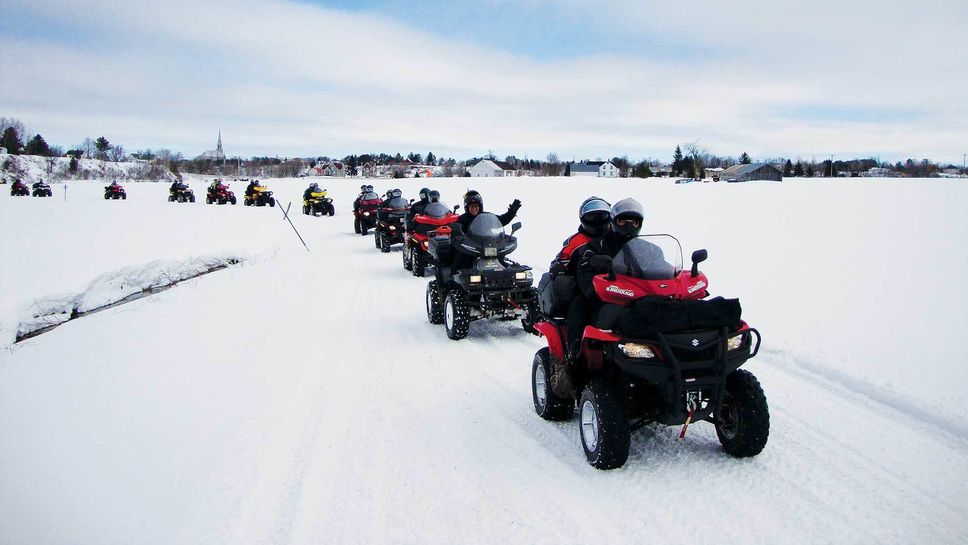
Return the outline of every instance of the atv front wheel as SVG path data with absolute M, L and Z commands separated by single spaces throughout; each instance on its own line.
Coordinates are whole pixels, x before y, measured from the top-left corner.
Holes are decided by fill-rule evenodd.
M 414 276 L 418 277 L 422 277 L 424 276 L 427 264 L 426 265 L 425 259 L 421 253 L 415 250 L 412 250 L 412 272 Z
M 335 215 L 335 208 L 333 205 L 329 205 L 328 210 L 328 215 L 331 217 Z
M 391 245 L 388 236 L 384 233 L 379 234 L 379 247 L 382 253 L 389 253 L 391 249 Z
M 381 249 L 380 235 L 380 231 L 376 228 L 374 231 L 374 242 L 375 246 L 377 249 Z
M 195 198 L 194 195 L 191 195 L 188 197 L 189 201 L 189 202 L 193 203 L 195 202 Z
M 721 406 L 716 417 L 715 424 L 717 435 L 725 451 L 735 457 L 746 457 L 758 455 L 767 443 L 769 432 L 769 411 L 766 397 L 756 377 L 746 370 L 739 369 L 727 375 Z
M 468 333 L 470 321 L 469 312 L 466 303 L 463 298 L 463 294 L 458 288 L 449 292 L 444 303 L 444 323 L 447 336 L 452 340 L 460 340 L 466 337 Z
M 412 271 L 413 267 L 413 255 L 412 248 L 405 244 L 402 254 L 403 268 L 408 271 Z
M 619 403 L 616 394 L 604 380 L 598 379 L 590 382 L 583 391 L 580 401 L 580 432 L 582 445 L 588 462 L 596 468 L 605 470 L 621 467 L 627 461 L 630 445 L 630 427 L 628 418 L 624 409 Z
M 270 197 L 269 199 L 269 203 L 270 207 L 275 207 L 276 203 L 276 201 L 274 197 Z
M 230 200 L 230 201 L 232 205 L 236 205 L 237 203 L 237 198 L 234 196 L 232 196 Z
M 443 323 L 443 310 L 442 310 L 439 298 L 437 281 L 434 280 L 428 283 L 425 296 L 426 309 L 428 320 L 431 324 L 437 325 Z
M 552 366 L 549 348 L 544 347 L 535 354 L 532 369 L 532 390 L 534 407 L 536 412 L 541 418 L 551 421 L 561 421 L 569 419 L 573 415 L 574 403 L 571 399 L 558 397 L 552 390 L 551 383 Z

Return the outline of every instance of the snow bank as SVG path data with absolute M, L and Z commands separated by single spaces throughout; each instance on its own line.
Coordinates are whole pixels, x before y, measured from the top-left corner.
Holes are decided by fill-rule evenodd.
M 163 168 L 150 165 L 146 162 L 132 161 L 114 162 L 95 159 L 79 159 L 75 173 L 69 172 L 71 157 L 50 157 L 8 154 L 0 156 L 0 178 L 10 184 L 15 177 L 29 184 L 42 179 L 49 182 L 57 182 L 69 180 L 165 180 L 171 175 Z
M 27 306 L 15 309 L 0 321 L 0 345 L 12 343 L 16 339 L 46 328 L 58 325 L 74 317 L 85 314 L 154 290 L 174 286 L 178 282 L 242 262 L 243 258 L 236 256 L 203 256 L 184 260 L 159 260 L 104 273 L 98 277 L 79 293 L 43 296 L 35 299 Z

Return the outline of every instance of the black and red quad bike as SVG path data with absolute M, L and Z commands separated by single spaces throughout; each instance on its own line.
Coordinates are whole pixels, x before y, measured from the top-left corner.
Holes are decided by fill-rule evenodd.
M 17 180 L 12 184 L 11 189 L 11 196 L 30 196 L 30 189 L 26 184 L 21 181 Z
M 374 239 L 375 245 L 382 253 L 389 253 L 392 245 L 404 243 L 404 219 L 410 207 L 410 203 L 402 197 L 395 197 L 388 202 L 385 207 L 378 210 L 378 219 L 374 231 Z
M 461 229 L 460 223 L 451 224 L 451 236 L 445 236 L 439 228 L 429 243 L 429 251 L 433 259 L 435 279 L 428 283 L 425 301 L 428 320 L 433 324 L 443 324 L 448 338 L 459 341 L 468 335 L 470 322 L 481 319 L 493 319 L 505 321 L 521 319 L 523 323 L 534 323 L 538 308 L 531 267 L 510 260 L 506 257 L 517 248 L 517 240 L 513 235 L 521 226 L 520 222 L 513 224 L 511 234 L 507 235 L 499 218 L 491 213 L 481 211 L 471 223 L 466 234 Z
M 588 463 L 601 470 L 621 467 L 628 459 L 631 432 L 651 422 L 681 427 L 680 439 L 691 422 L 704 420 L 713 424 L 725 452 L 736 457 L 754 456 L 764 449 L 769 433 L 769 412 L 766 398 L 755 375 L 739 368 L 759 351 L 760 334 L 741 320 L 739 300 L 718 298 L 708 300 L 708 279 L 697 268 L 707 257 L 705 249 L 692 253 L 692 271 L 683 271 L 680 242 L 669 235 L 647 235 L 631 240 L 613 259 L 603 256 L 592 257 L 592 265 L 609 273 L 594 276 L 594 289 L 603 303 L 596 324 L 585 327 L 576 358 L 564 365 L 568 343 L 565 316 L 567 305 L 556 305 L 541 294 L 541 317 L 533 326 L 549 343 L 535 354 L 532 369 L 533 404 L 538 415 L 547 420 L 569 420 L 577 403 L 580 415 L 580 437 Z M 555 367 L 569 376 L 573 393 L 562 395 L 563 387 L 553 388 Z
M 380 197 L 374 192 L 368 192 L 362 194 L 358 199 L 357 204 L 354 209 L 354 232 L 365 236 L 371 228 L 375 227 L 377 220 L 377 208 L 381 201 Z
M 449 237 L 451 233 L 450 225 L 458 221 L 459 216 L 452 211 L 446 204 L 439 202 L 432 202 L 427 205 L 421 213 L 414 216 L 410 230 L 405 233 L 403 253 L 403 266 L 406 270 L 410 270 L 414 276 L 423 277 L 427 266 L 433 264 L 433 259 L 429 251 L 429 239 L 437 235 Z
M 207 190 L 206 195 L 206 204 L 217 204 L 221 205 L 229 203 L 233 205 L 237 204 L 237 199 L 233 192 L 230 189 L 230 185 L 218 182 L 214 188 L 210 186 Z
M 113 184 L 105 187 L 104 200 L 112 199 L 116 200 L 119 199 L 126 200 L 126 192 L 122 185 Z

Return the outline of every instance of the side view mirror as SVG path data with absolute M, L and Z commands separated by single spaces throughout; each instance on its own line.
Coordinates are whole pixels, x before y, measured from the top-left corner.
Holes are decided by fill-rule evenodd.
M 517 222 L 513 224 L 512 225 L 511 235 L 513 236 L 515 232 L 521 228 L 522 227 L 522 223 L 521 222 Z
M 415 200 L 411 198 L 409 201 L 409 202 L 411 205 L 414 201 Z
M 453 209 L 455 213 L 460 207 L 460 205 L 454 205 Z
M 694 277 L 698 276 L 699 272 L 698 267 L 699 263 L 705 261 L 708 257 L 708 253 L 706 249 L 701 249 L 693 252 L 691 257 L 692 261 L 691 276 Z

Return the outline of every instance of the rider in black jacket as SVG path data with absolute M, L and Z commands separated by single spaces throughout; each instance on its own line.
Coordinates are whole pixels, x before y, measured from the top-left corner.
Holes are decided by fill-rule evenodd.
M 482 197 L 478 191 L 470 190 L 464 195 L 464 213 L 458 218 L 458 222 L 461 226 L 464 233 L 467 233 L 471 224 L 478 214 L 484 211 Z M 506 226 L 513 220 L 521 206 L 521 201 L 516 199 L 508 206 L 508 211 L 503 214 L 497 216 L 501 223 Z

